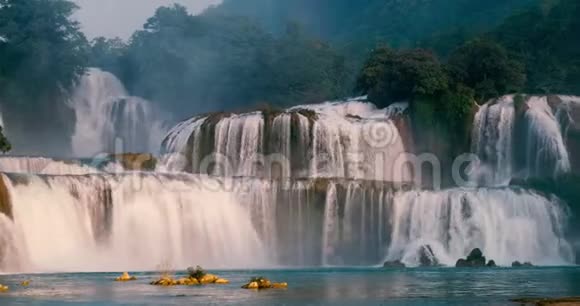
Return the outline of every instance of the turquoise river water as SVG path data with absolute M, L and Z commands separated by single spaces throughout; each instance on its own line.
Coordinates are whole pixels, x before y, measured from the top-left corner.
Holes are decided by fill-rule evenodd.
M 9 286 L 11 290 L 0 294 L 0 305 L 91 305 L 95 306 L 108 305 L 515 305 L 509 300 L 521 297 L 559 297 L 580 295 L 580 267 L 554 267 L 550 268 L 509 269 L 457 269 L 449 268 L 396 270 L 343 268 L 330 269 L 272 270 L 248 271 L 210 271 L 232 281 L 229 285 L 218 285 L 164 288 L 149 285 L 150 281 L 157 277 L 157 273 L 134 273 L 138 278 L 136 282 L 120 283 L 112 281 L 119 273 L 40 274 L 32 275 L 0 275 L 0 282 Z M 256 291 L 240 289 L 240 286 L 252 276 L 263 276 L 275 281 L 289 283 L 289 289 Z M 30 287 L 20 287 L 20 281 L 31 279 Z

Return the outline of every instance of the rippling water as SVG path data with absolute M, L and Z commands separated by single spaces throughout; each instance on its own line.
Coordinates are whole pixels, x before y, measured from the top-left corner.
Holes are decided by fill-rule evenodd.
M 0 294 L 0 305 L 210 305 L 418 305 L 511 305 L 510 299 L 520 297 L 556 297 L 580 295 L 580 268 L 561 268 L 507 269 L 414 269 L 406 270 L 350 269 L 279 270 L 253 271 L 211 271 L 230 280 L 231 285 L 162 288 L 147 284 L 156 277 L 156 273 L 137 273 L 138 281 L 129 283 L 117 283 L 112 281 L 118 274 L 104 273 L 25 275 L 0 275 L 0 281 L 10 286 L 10 291 Z M 251 277 L 258 275 L 267 277 L 272 280 L 288 282 L 290 287 L 286 290 L 253 291 L 240 289 L 241 285 Z M 30 287 L 20 287 L 18 283 L 27 279 L 32 279 Z

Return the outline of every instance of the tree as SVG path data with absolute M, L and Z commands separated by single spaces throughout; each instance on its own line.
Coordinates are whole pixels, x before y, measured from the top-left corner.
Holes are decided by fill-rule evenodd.
M 123 74 L 124 63 L 123 61 L 127 47 L 127 44 L 122 39 L 118 38 L 108 39 L 104 37 L 99 37 L 92 40 L 91 42 L 89 58 L 90 60 L 89 65 L 92 67 L 99 67 L 104 70 L 119 76 Z
M 461 46 L 451 54 L 448 64 L 450 75 L 457 83 L 463 84 L 473 89 L 478 100 L 483 102 L 490 98 L 496 97 L 508 93 L 517 92 L 523 88 L 526 78 L 523 65 L 509 57 L 507 51 L 500 45 L 492 41 L 480 39 L 475 39 Z
M 368 94 L 370 100 L 380 105 L 387 105 L 399 101 L 410 101 L 416 96 L 432 96 L 445 91 L 448 87 L 448 78 L 443 67 L 432 53 L 421 49 L 397 51 L 387 48 L 380 48 L 373 52 L 363 68 L 360 76 L 357 81 L 357 90 Z
M 2 84 L 21 94 L 27 94 L 37 92 L 41 90 L 53 90 L 59 88 L 70 89 L 79 76 L 84 72 L 87 58 L 86 50 L 87 42 L 80 30 L 79 24 L 70 18 L 77 8 L 74 3 L 64 0 L 30 0 L 26 1 L 14 0 L 0 0 L 0 32 L 6 39 L 8 43 L 0 44 L 0 68 L 8 84 Z
M 261 103 L 268 103 L 283 107 L 304 103 L 319 102 L 345 95 L 350 90 L 346 84 L 349 80 L 348 66 L 344 58 L 329 45 L 307 35 L 295 24 L 289 24 L 285 33 L 275 36 L 264 31 L 259 24 L 245 17 L 206 15 L 194 16 L 189 14 L 184 7 L 176 5 L 171 7 L 162 7 L 148 20 L 143 29 L 135 33 L 122 56 L 120 76 L 132 94 L 144 97 L 162 105 L 167 109 L 192 114 L 226 109 L 233 110 L 246 109 Z
M 0 101 L 2 101 L 2 111 L 7 127 L 11 130 L 11 134 L 22 133 L 21 137 L 15 137 L 12 141 L 25 141 L 21 144 L 15 143 L 17 147 L 24 145 L 33 146 L 31 150 L 44 152 L 46 139 L 60 139 L 62 144 L 67 142 L 66 135 L 71 133 L 74 122 L 74 115 L 66 104 L 66 93 L 71 90 L 78 79 L 84 72 L 87 61 L 87 40 L 80 31 L 79 23 L 70 18 L 78 6 L 68 0 L 0 0 L 0 32 L 5 39 L 5 43 L 0 43 Z M 36 139 L 44 141 L 30 141 L 30 139 Z

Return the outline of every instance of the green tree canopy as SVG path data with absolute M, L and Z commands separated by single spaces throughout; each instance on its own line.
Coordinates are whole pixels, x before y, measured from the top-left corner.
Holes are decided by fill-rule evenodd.
M 5 122 L 11 134 L 21 131 L 25 134 L 15 138 L 23 143 L 15 143 L 15 147 L 42 145 L 40 141 L 30 141 L 30 139 L 50 139 L 61 138 L 65 143 L 72 130 L 71 125 L 74 124 L 74 115 L 66 105 L 66 94 L 84 72 L 87 61 L 87 42 L 80 30 L 78 23 L 70 18 L 77 7 L 74 3 L 64 0 L 0 0 L 0 32 L 4 40 L 0 44 L 0 99 Z M 34 151 L 43 149 L 34 147 Z
M 432 96 L 445 91 L 448 87 L 448 78 L 443 67 L 435 56 L 428 51 L 419 49 L 398 51 L 388 48 L 380 48 L 373 52 L 363 68 L 360 76 L 357 81 L 357 89 L 369 95 L 369 99 L 380 105 L 387 105 L 393 102 L 402 101 L 408 101 L 417 95 Z
M 344 58 L 328 45 L 305 34 L 294 24 L 289 24 L 283 35 L 274 36 L 262 30 L 260 25 L 245 17 L 211 16 L 206 15 L 196 16 L 190 15 L 183 6 L 176 5 L 171 7 L 162 7 L 148 20 L 143 29 L 135 33 L 120 59 L 121 66 L 119 74 L 131 92 L 159 103 L 171 111 L 175 109 L 188 114 L 227 109 L 240 109 L 264 102 L 282 106 L 319 101 L 345 95 L 349 90 L 345 83 L 349 76 Z M 104 49 L 115 49 L 108 44 Z
M 448 62 L 448 68 L 451 76 L 457 83 L 461 83 L 471 88 L 475 91 L 477 100 L 482 101 L 508 93 L 516 92 L 522 89 L 525 83 L 526 76 L 522 64 L 510 58 L 506 50 L 501 45 L 488 40 L 477 39 L 470 41 L 458 48 L 452 53 Z

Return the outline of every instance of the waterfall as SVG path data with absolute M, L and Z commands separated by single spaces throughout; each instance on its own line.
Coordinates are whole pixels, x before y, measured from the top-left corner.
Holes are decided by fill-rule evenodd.
M 512 177 L 513 165 L 513 147 L 514 119 L 515 113 L 512 96 L 501 97 L 494 105 L 490 103 L 483 105 L 475 117 L 473 139 L 473 150 L 481 159 L 484 163 L 490 167 L 491 172 L 485 173 L 493 175 L 492 182 L 501 184 L 508 183 Z
M 248 212 L 238 203 L 233 193 L 222 190 L 209 190 L 203 178 L 135 174 L 118 176 L 106 175 L 72 176 L 2 176 L 11 199 L 13 222 L 5 217 L 0 218 L 1 237 L 0 242 L 7 243 L 0 246 L 1 250 L 10 250 L 12 257 L 3 256 L 2 262 L 11 261 L 9 265 L 2 266 L 2 271 L 21 272 L 146 270 L 157 270 L 160 264 L 168 263 L 176 269 L 196 264 L 216 268 L 269 266 L 268 255 L 251 223 Z
M 129 96 L 122 83 L 112 74 L 92 67 L 81 79 L 71 98 L 71 107 L 75 110 L 76 120 L 75 130 L 72 140 L 73 152 L 75 156 L 90 157 L 98 153 L 143 152 L 157 152 L 165 131 L 162 120 L 164 116 L 159 116 L 159 112 L 153 108 L 149 102 L 140 98 Z
M 574 257 L 571 247 L 563 238 L 566 212 L 558 201 L 545 198 L 535 193 L 522 190 L 500 189 L 487 189 L 469 190 L 456 189 L 440 192 L 410 192 L 399 195 L 394 199 L 392 213 L 390 217 L 393 228 L 391 236 L 392 241 L 387 256 L 389 260 L 400 259 L 408 265 L 418 265 L 420 247 L 429 246 L 440 263 L 446 265 L 454 265 L 458 258 L 465 257 L 473 248 L 481 248 L 488 258 L 495 260 L 499 265 L 508 266 L 515 260 L 533 262 L 539 265 L 556 265 L 573 263 Z
M 555 177 L 571 171 L 571 163 L 564 139 L 564 129 L 560 122 L 567 118 L 569 113 L 562 107 L 552 108 L 548 103 L 548 97 L 542 96 L 520 97 L 528 100 L 522 101 L 517 114 L 514 100 L 517 98 L 511 94 L 489 102 L 481 107 L 474 119 L 472 151 L 479 156 L 481 164 L 474 175 L 475 179 L 485 185 L 507 185 L 513 177 Z
M 72 161 L 61 161 L 49 158 L 39 157 L 0 157 L 0 172 L 11 173 L 47 174 L 54 175 L 82 175 L 100 172 L 96 168 L 81 164 L 80 162 Z
M 526 113 L 526 118 L 529 125 L 528 136 L 527 134 L 526 165 L 527 175 L 533 177 L 552 176 L 554 177 L 570 171 L 571 167 L 567 149 L 563 139 L 561 127 L 547 102 L 547 97 L 531 97 L 528 103 L 529 109 Z
M 420 263 L 418 252 L 423 247 L 430 247 L 440 264 L 451 265 L 477 246 L 502 266 L 517 260 L 530 261 L 540 265 L 572 264 L 574 256 L 564 234 L 568 218 L 567 210 L 557 199 L 547 198 L 533 192 L 517 189 L 456 189 L 441 191 L 406 191 L 401 186 L 355 181 L 317 179 L 288 182 L 241 178 L 223 179 L 181 174 L 134 173 L 130 174 L 94 174 L 81 176 L 1 175 L 8 197 L 2 199 L 2 207 L 9 207 L 11 212 L 0 216 L 0 271 L 16 272 L 150 270 L 165 262 L 177 268 L 198 264 L 213 268 L 331 266 L 379 265 L 385 260 L 401 260 L 412 267 Z
M 106 172 L 111 166 L 88 165 L 86 160 L 68 161 L 30 157 L 2 157 L 0 163 L 0 272 L 57 272 L 139 270 L 178 269 L 198 264 L 208 268 L 257 268 L 323 266 L 377 266 L 388 260 L 400 260 L 410 266 L 420 266 L 425 248 L 440 264 L 451 266 L 474 248 L 481 248 L 486 256 L 507 267 L 514 260 L 532 262 L 537 265 L 564 265 L 574 263 L 575 255 L 566 238 L 570 213 L 556 197 L 518 188 L 491 188 L 486 186 L 504 185 L 514 177 L 553 177 L 570 171 L 571 164 L 565 136 L 569 129 L 575 129 L 574 98 L 560 97 L 558 104 L 547 97 L 530 97 L 519 106 L 514 96 L 506 96 L 482 106 L 474 120 L 473 149 L 482 162 L 476 177 L 486 187 L 474 189 L 458 188 L 439 191 L 417 190 L 409 171 L 398 167 L 406 162 L 406 149 L 398 125 L 408 105 L 400 103 L 386 109 L 379 109 L 361 98 L 278 110 L 270 109 L 245 113 L 217 113 L 194 117 L 178 124 L 168 132 L 162 144 L 163 155 L 155 172 Z M 77 89 L 74 100 L 78 123 L 74 141 L 80 155 L 113 149 L 116 137 L 124 138 L 133 150 L 150 148 L 161 129 L 148 102 L 135 98 L 127 98 L 125 90 L 113 75 L 91 69 Z
M 171 156 L 180 155 L 182 158 L 165 158 L 164 168 L 174 170 L 228 176 L 246 176 L 266 178 L 310 178 L 314 177 L 341 178 L 394 181 L 410 181 L 411 177 L 407 168 L 399 165 L 405 165 L 406 151 L 393 117 L 399 115 L 403 108 L 377 109 L 373 104 L 355 99 L 341 102 L 329 102 L 317 105 L 303 105 L 284 110 L 270 110 L 241 114 L 215 113 L 203 118 L 195 118 L 182 122 L 169 132 L 164 142 L 164 151 Z M 177 164 L 176 159 L 183 161 Z

